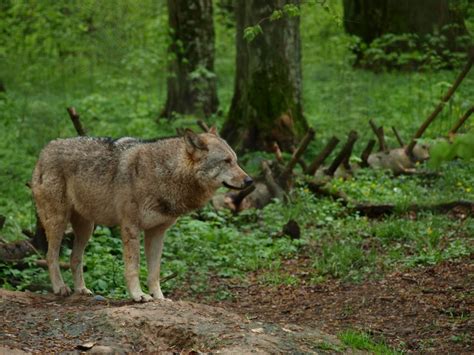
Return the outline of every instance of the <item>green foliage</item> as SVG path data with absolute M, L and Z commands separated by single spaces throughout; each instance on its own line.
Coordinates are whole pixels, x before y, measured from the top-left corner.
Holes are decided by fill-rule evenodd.
M 127 0 L 118 2 L 89 0 L 78 2 L 52 1 L 13 1 L 0 7 L 0 43 L 0 78 L 7 88 L 0 96 L 0 213 L 8 218 L 0 236 L 8 241 L 22 238 L 21 230 L 34 228 L 35 216 L 30 192 L 26 185 L 41 147 L 51 139 L 76 135 L 64 109 L 68 106 L 75 106 L 88 133 L 97 136 L 138 136 L 146 138 L 175 134 L 175 128 L 195 127 L 196 117 L 178 116 L 171 122 L 155 121 L 165 99 L 168 56 L 165 49 L 169 43 L 164 2 Z M 244 278 L 250 270 L 266 269 L 259 282 L 297 285 L 302 280 L 284 269 L 284 259 L 309 251 L 312 256 L 312 282 L 320 282 L 331 277 L 356 282 L 396 268 L 431 264 L 472 254 L 473 223 L 471 217 L 462 222 L 428 214 L 412 220 L 397 216 L 383 220 L 371 221 L 351 213 L 337 201 L 315 198 L 303 183 L 298 182 L 286 205 L 277 200 L 260 211 L 248 210 L 235 217 L 226 211 L 216 212 L 210 207 L 182 219 L 169 231 L 164 247 L 163 276 L 176 272 L 178 277 L 163 284 L 165 293 L 188 284 L 194 292 L 205 292 L 222 299 L 231 296 L 225 286 L 213 291 L 209 287 L 209 277 Z M 378 124 L 397 127 L 404 139 L 408 139 L 437 102 L 457 73 L 449 71 L 417 73 L 374 73 L 352 70 L 353 57 L 347 49 L 352 39 L 344 34 L 340 21 L 342 11 L 341 2 L 323 2 L 326 11 L 305 11 L 301 17 L 304 85 L 303 102 L 308 120 L 317 130 L 317 138 L 308 151 L 307 158 L 311 160 L 333 134 L 343 139 L 350 129 L 357 129 L 361 137 L 355 148 L 355 155 L 359 154 L 371 134 L 367 124 L 368 118 L 375 117 Z M 352 181 L 334 180 L 328 186 L 346 193 L 351 200 L 378 203 L 395 203 L 401 213 L 411 203 L 427 204 L 458 199 L 474 199 L 474 164 L 471 159 L 440 163 L 441 177 L 400 176 L 395 178 L 382 172 L 361 170 Z M 117 297 L 125 297 L 121 240 L 117 231 L 98 227 L 86 250 L 86 282 L 95 292 Z M 216 25 L 216 72 L 222 112 L 227 112 L 232 96 L 235 61 L 234 31 L 217 18 Z M 470 74 L 427 132 L 427 137 L 445 136 L 452 124 L 470 105 L 474 90 L 474 77 Z M 34 266 L 38 255 L 26 259 L 28 267 L 20 270 L 7 263 L 0 266 L 0 281 L 3 287 L 26 290 L 32 285 L 49 286 L 47 271 Z M 239 158 L 252 175 L 257 173 L 262 159 L 272 158 L 271 154 L 256 152 Z M 296 220 L 302 231 L 301 240 L 292 240 L 280 233 L 288 219 Z M 293 12 L 280 10 L 272 15 L 274 20 L 288 16 Z M 198 69 L 194 75 L 198 78 L 213 74 Z M 222 124 L 224 117 L 214 116 L 209 123 Z M 387 144 L 396 146 L 394 137 L 387 134 Z M 63 247 L 63 260 L 67 261 L 70 249 Z M 467 148 L 455 148 L 457 156 L 467 152 Z M 142 257 L 141 272 L 145 281 L 145 261 Z M 65 271 L 66 281 L 71 284 L 70 271 Z M 436 145 L 432 155 L 438 159 Z
M 431 157 L 429 163 L 430 166 L 434 168 L 440 168 L 442 161 L 449 161 L 458 158 L 465 160 L 474 160 L 474 131 L 463 135 L 459 135 L 455 137 L 453 142 L 451 143 L 447 141 L 438 141 L 431 147 L 430 152 Z
M 384 342 L 374 341 L 370 335 L 366 333 L 359 331 L 351 330 L 347 330 L 339 334 L 339 338 L 344 345 L 352 349 L 363 350 L 369 351 L 370 353 L 380 355 L 384 355 L 401 354 L 400 352 L 390 349 Z
M 357 66 L 378 71 L 382 71 L 386 69 L 407 70 L 413 70 L 417 69 L 426 70 L 438 70 L 444 68 L 458 67 L 464 64 L 467 59 L 467 54 L 463 51 L 452 51 L 448 49 L 454 46 L 457 48 L 468 48 L 472 43 L 472 38 L 468 35 L 456 37 L 456 44 L 450 43 L 446 34 L 458 25 L 453 24 L 444 26 L 438 34 L 437 32 L 420 36 L 416 34 L 410 33 L 397 34 L 389 33 L 376 38 L 368 45 L 358 38 L 354 38 L 352 46 L 352 50 L 358 54 Z

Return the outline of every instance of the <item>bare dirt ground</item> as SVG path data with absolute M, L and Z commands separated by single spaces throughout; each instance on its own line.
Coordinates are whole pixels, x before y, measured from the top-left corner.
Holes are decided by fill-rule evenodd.
M 317 285 L 309 285 L 310 261 L 304 257 L 286 261 L 283 269 L 288 273 L 298 277 L 301 283 L 293 286 L 268 286 L 260 282 L 263 270 L 250 275 L 247 284 L 233 280 L 213 278 L 209 286 L 210 294 L 192 295 L 178 289 L 168 297 L 176 300 L 137 304 L 127 301 L 96 300 L 89 297 L 74 296 L 64 299 L 53 296 L 0 290 L 0 354 L 60 352 L 76 353 L 83 352 L 95 353 L 182 352 L 208 351 L 230 353 L 247 353 L 253 351 L 268 353 L 333 353 L 344 348 L 335 336 L 346 328 L 369 332 L 375 340 L 383 340 L 394 348 L 401 348 L 409 353 L 474 354 L 474 255 L 465 259 L 412 270 L 395 272 L 378 281 L 368 281 L 361 284 L 348 284 L 332 281 Z M 232 299 L 216 302 L 211 291 L 224 288 L 232 294 Z
M 82 352 L 95 353 L 179 353 L 212 352 L 241 354 L 251 352 L 274 353 L 320 353 L 319 348 L 331 344 L 336 347 L 341 345 L 337 338 L 317 330 L 294 325 L 280 325 L 248 319 L 219 307 L 215 307 L 183 301 L 160 301 L 143 304 L 137 304 L 121 301 L 97 301 L 89 297 L 74 296 L 64 299 L 53 296 L 0 290 L 0 354 L 47 353 L 78 353 Z
M 474 255 L 457 262 L 444 262 L 435 266 L 418 268 L 414 270 L 395 272 L 378 281 L 370 281 L 360 284 L 348 284 L 332 281 L 311 287 L 305 279 L 308 274 L 309 262 L 306 258 L 288 260 L 282 269 L 286 272 L 298 277 L 302 281 L 297 286 L 266 286 L 258 282 L 261 273 L 254 273 L 247 285 L 229 284 L 228 288 L 233 296 L 231 300 L 221 301 L 208 301 L 208 297 L 197 300 L 226 308 L 255 320 L 280 323 L 291 323 L 312 328 L 321 329 L 331 334 L 337 334 L 345 329 L 355 329 L 370 333 L 375 340 L 383 340 L 390 346 L 396 349 L 401 348 L 410 353 L 474 354 Z M 213 286 L 222 288 L 223 280 L 214 279 Z M 184 298 L 190 297 L 177 292 L 175 296 Z

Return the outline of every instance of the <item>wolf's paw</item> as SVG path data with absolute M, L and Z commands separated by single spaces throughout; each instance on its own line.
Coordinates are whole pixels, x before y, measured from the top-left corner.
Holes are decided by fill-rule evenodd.
M 82 288 L 75 289 L 74 291 L 76 294 L 85 295 L 93 295 L 93 292 L 87 288 L 86 287 L 82 287 Z
M 68 286 L 64 285 L 62 286 L 61 286 L 56 290 L 54 290 L 54 293 L 57 295 L 64 297 L 71 295 L 72 293 L 71 289 Z
M 135 302 L 139 302 L 143 303 L 145 302 L 149 302 L 153 300 L 153 297 L 147 294 L 143 293 L 137 295 L 135 295 L 132 297 Z

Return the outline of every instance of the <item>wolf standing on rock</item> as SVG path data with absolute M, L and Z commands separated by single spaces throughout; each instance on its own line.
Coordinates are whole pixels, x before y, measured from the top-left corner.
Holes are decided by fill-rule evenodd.
M 84 284 L 82 261 L 84 250 L 96 224 L 111 226 L 120 225 L 124 249 L 125 277 L 130 296 L 138 302 L 164 298 L 160 286 L 160 265 L 165 231 L 182 215 L 205 205 L 220 186 L 241 190 L 251 184 L 253 180 L 237 165 L 237 156 L 225 141 L 219 138 L 214 127 L 209 133 L 197 134 L 187 129 L 184 136 L 145 141 L 129 138 L 117 139 L 81 137 L 51 141 L 42 151 L 33 173 L 32 189 L 39 217 L 45 229 L 48 241 L 47 261 L 54 293 L 66 296 L 72 292 L 62 279 L 59 267 L 59 255 L 62 238 L 67 225 L 71 223 L 75 236 L 70 262 L 76 293 L 91 294 Z M 148 269 L 148 287 L 151 295 L 145 294 L 140 287 L 139 277 L 140 233 L 143 229 L 145 236 L 145 251 Z

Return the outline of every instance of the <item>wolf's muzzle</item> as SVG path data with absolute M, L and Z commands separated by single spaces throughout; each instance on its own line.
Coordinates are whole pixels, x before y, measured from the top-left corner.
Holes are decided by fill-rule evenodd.
M 224 181 L 223 184 L 226 187 L 230 189 L 241 190 L 242 190 L 248 187 L 253 183 L 253 179 L 249 176 L 247 176 L 244 178 L 244 182 L 243 186 L 238 186 L 240 187 L 233 186 L 229 184 Z

